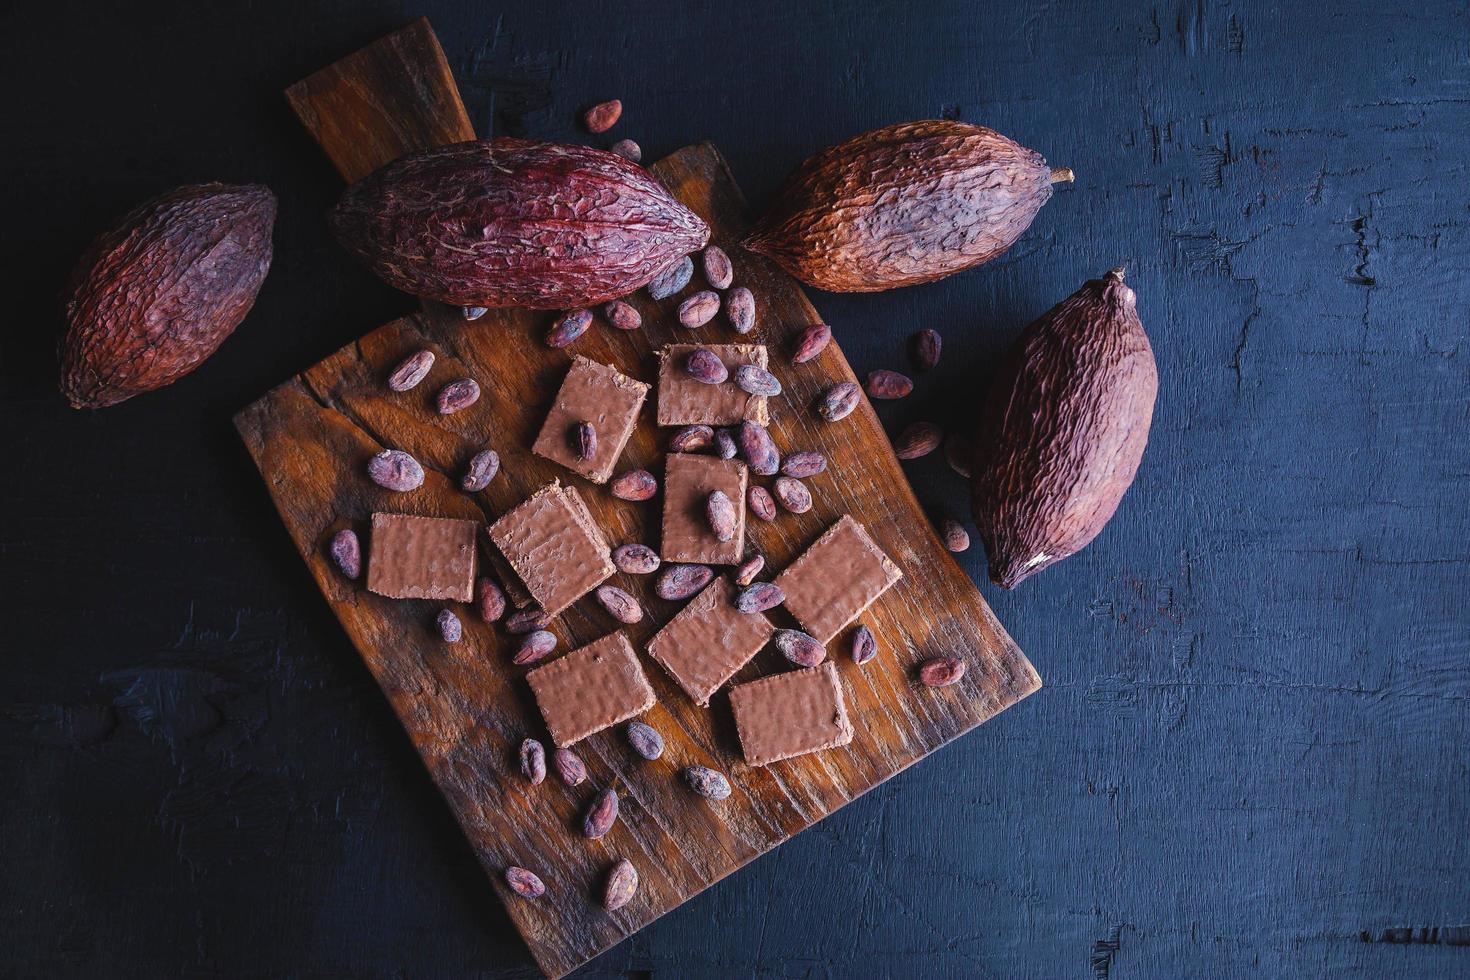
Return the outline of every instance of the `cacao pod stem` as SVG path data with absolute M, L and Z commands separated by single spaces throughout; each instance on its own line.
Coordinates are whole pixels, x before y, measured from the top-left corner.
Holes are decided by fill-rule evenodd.
M 1074 172 L 1070 168 L 1062 167 L 1051 168 L 1050 175 L 1050 179 L 1051 183 L 1069 183 L 1075 180 Z

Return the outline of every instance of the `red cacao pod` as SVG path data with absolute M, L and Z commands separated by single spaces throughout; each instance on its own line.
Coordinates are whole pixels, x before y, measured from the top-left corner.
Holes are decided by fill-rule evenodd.
M 1016 241 L 1051 195 L 1053 182 L 1073 180 L 1071 170 L 1049 168 L 1042 156 L 987 128 L 952 121 L 935 120 L 898 124 L 862 134 L 812 156 L 800 166 L 746 240 L 743 247 L 770 257 L 795 277 L 818 288 L 841 292 L 870 292 L 936 280 L 996 258 Z
M 330 216 L 336 238 L 383 280 L 405 292 L 457 306 L 569 309 L 600 304 L 632 292 L 708 241 L 709 230 L 704 222 L 676 200 L 648 171 L 615 154 L 587 147 L 503 138 L 454 144 L 413 153 L 383 167 L 348 188 Z
M 1134 479 L 1147 441 L 1158 384 L 1154 355 L 1136 311 L 1135 292 L 1123 283 L 1123 270 L 1115 269 L 1099 280 L 1093 280 L 1026 328 L 990 390 L 975 448 L 972 511 L 987 550 L 991 579 L 1006 589 L 1084 547 L 1103 529 Z
M 251 308 L 271 263 L 276 199 L 269 189 L 258 185 L 237 186 L 214 183 L 181 187 L 141 204 L 93 242 L 81 256 L 64 293 L 64 311 L 69 327 L 61 343 L 61 392 L 75 408 L 100 408 L 164 386 L 195 369 L 233 332 Z

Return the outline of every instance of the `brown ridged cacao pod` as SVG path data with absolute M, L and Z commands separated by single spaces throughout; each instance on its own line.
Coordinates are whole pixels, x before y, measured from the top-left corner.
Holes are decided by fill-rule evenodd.
M 777 199 L 743 243 L 746 249 L 767 255 L 795 277 L 815 287 L 839 292 L 871 292 L 936 280 L 996 258 L 1017 240 L 1052 194 L 1052 183 L 1073 180 L 1071 170 L 1049 168 L 1042 156 L 987 128 L 952 121 L 932 120 L 893 125 L 857 136 L 808 158 L 789 179 Z
M 140 205 L 94 241 L 81 256 L 64 293 L 64 312 L 70 326 L 61 344 L 61 392 L 75 408 L 102 408 L 169 384 L 198 367 L 235 330 L 251 308 L 271 263 L 276 198 L 265 186 L 210 183 L 180 187 Z
M 1123 283 L 1123 270 L 1115 269 L 1099 280 L 1092 280 L 1025 329 L 990 391 L 975 448 L 972 511 L 987 550 L 991 579 L 1006 589 L 1084 547 L 1102 530 L 1134 478 L 1147 441 L 1158 384 L 1155 357 L 1136 311 L 1136 293 Z
M 617 155 L 588 147 L 501 138 L 453 144 L 410 154 L 383 167 L 348 188 L 331 214 L 331 226 L 338 240 L 383 280 L 405 292 L 457 306 L 571 309 L 603 303 L 632 292 L 708 241 L 709 227 L 680 203 L 646 170 Z

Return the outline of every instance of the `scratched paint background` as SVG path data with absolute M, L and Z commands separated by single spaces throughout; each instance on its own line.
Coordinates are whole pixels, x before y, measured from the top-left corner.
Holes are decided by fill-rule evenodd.
M 1464 3 L 888 3 L 282 2 L 10 5 L 0 51 L 10 102 L 4 134 L 4 479 L 0 481 L 3 634 L 0 943 L 8 976 L 530 976 L 530 963 L 392 715 L 310 584 L 229 424 L 230 413 L 299 368 L 412 305 L 359 271 L 328 238 L 321 220 L 339 185 L 278 94 L 286 84 L 423 12 L 432 16 L 481 132 L 577 140 L 576 108 L 615 95 L 628 106 L 619 129 L 656 157 L 697 139 L 714 139 L 757 203 L 809 152 L 881 123 L 940 115 L 993 126 L 1077 172 L 1009 256 L 944 283 L 871 297 L 814 296 L 859 370 L 902 365 L 905 338 L 922 325 L 945 333 L 946 361 L 908 401 L 881 409 L 891 423 L 965 416 L 1003 345 L 1084 279 L 1125 262 L 1160 361 L 1162 387 L 1150 450 L 1118 517 L 1091 549 L 1010 593 L 982 587 L 1048 683 L 1042 692 L 596 960 L 584 976 L 1415 977 L 1470 976 L 1470 663 L 1467 659 L 1467 322 L 1470 318 L 1470 23 Z M 54 294 L 79 248 L 109 218 L 168 185 L 203 179 L 265 180 L 282 198 L 275 265 L 254 314 L 211 363 L 169 390 L 96 415 L 71 413 L 53 392 Z M 935 509 L 963 508 L 963 491 L 940 462 L 912 467 L 919 493 Z M 961 560 L 983 580 L 979 547 Z

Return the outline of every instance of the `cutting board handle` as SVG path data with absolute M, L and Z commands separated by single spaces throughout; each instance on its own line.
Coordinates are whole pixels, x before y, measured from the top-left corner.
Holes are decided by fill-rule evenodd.
M 428 19 L 423 17 L 288 87 L 285 93 L 291 107 L 349 184 L 408 152 L 476 138 L 446 58 Z

